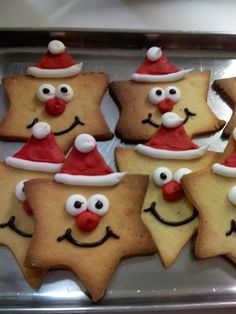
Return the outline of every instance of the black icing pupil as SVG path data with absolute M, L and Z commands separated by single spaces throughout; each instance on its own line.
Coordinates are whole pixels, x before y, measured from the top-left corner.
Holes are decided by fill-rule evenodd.
M 167 175 L 165 173 L 161 173 L 160 176 L 161 179 L 163 180 L 167 179 Z
M 176 90 L 174 89 L 170 89 L 169 93 L 172 95 L 176 94 Z
M 78 209 L 81 208 L 81 207 L 83 203 L 79 201 L 77 201 L 74 203 L 74 207 Z
M 49 94 L 50 92 L 51 91 L 47 88 L 44 88 L 43 91 L 44 94 Z
M 68 91 L 69 90 L 65 87 L 62 87 L 61 90 L 62 93 L 67 93 Z
M 162 91 L 160 90 L 156 90 L 156 93 L 155 91 L 156 95 L 161 96 L 162 95 Z
M 95 205 L 95 206 L 97 209 L 101 209 L 103 207 L 103 203 L 101 201 L 97 201 Z

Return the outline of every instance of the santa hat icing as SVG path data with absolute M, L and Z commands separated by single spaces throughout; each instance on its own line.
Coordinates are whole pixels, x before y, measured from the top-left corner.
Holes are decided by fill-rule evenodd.
M 136 71 L 136 73 L 131 74 L 131 79 L 135 81 L 148 82 L 165 82 L 174 81 L 182 79 L 184 75 L 192 71 L 192 69 L 180 70 L 173 64 L 169 61 L 167 57 L 163 55 L 160 47 L 152 47 L 147 50 L 146 56 L 143 63 Z
M 233 129 L 232 135 L 234 142 L 235 150 L 230 156 L 226 158 L 222 164 L 218 163 L 213 164 L 212 167 L 212 171 L 217 174 L 222 176 L 231 177 L 236 177 L 236 128 Z
M 111 168 L 107 165 L 97 149 L 96 144 L 96 140 L 91 135 L 87 134 L 82 134 L 76 137 L 74 144 L 60 172 L 55 175 L 54 179 L 58 182 L 71 185 L 81 185 L 104 186 L 108 186 L 117 184 L 123 177 L 126 173 L 113 172 Z
M 200 147 L 193 143 L 185 131 L 183 125 L 183 120 L 177 114 L 172 112 L 169 112 L 162 115 L 162 124 L 156 133 L 150 141 L 145 144 L 139 144 L 134 148 L 138 152 L 152 158 L 171 159 L 183 159 L 183 160 L 199 158 L 206 152 L 207 148 L 206 146 Z
M 43 122 L 38 122 L 33 126 L 32 131 L 32 136 L 22 148 L 15 154 L 11 157 L 7 157 L 5 160 L 5 163 L 10 166 L 17 168 L 34 171 L 40 171 L 54 173 L 59 171 L 62 166 L 65 159 L 64 155 L 60 148 L 56 142 L 55 137 L 51 130 L 51 127 L 47 123 Z
M 60 40 L 54 40 L 48 43 L 48 50 L 44 56 L 40 60 L 37 64 L 28 68 L 27 74 L 36 77 L 43 78 L 68 77 L 76 75 L 80 72 L 82 67 L 82 63 L 77 64 L 72 58 L 69 54 L 65 46 Z

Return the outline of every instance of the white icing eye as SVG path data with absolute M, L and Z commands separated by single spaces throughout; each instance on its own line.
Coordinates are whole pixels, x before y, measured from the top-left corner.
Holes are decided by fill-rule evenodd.
M 87 210 L 88 203 L 86 198 L 82 195 L 78 194 L 73 194 L 75 195 L 71 195 L 67 200 L 65 206 L 68 213 L 73 216 L 76 216 L 83 212 Z
M 179 101 L 181 97 L 181 93 L 180 93 L 179 89 L 174 86 L 168 86 L 165 90 L 165 94 L 166 98 L 168 98 L 175 102 L 178 102 Z
M 67 84 L 61 83 L 63 84 L 58 85 L 56 89 L 56 97 L 57 97 L 64 100 L 68 102 L 68 101 L 72 100 L 73 96 L 73 91 L 71 87 Z
M 155 105 L 159 104 L 159 103 L 165 99 L 165 93 L 163 89 L 159 87 L 156 87 L 152 88 L 149 92 L 148 96 L 151 103 Z
M 180 182 L 180 181 L 183 176 L 184 175 L 188 174 L 192 172 L 192 170 L 188 168 L 181 168 L 177 170 L 174 175 L 174 180 L 178 182 L 179 184 Z
M 148 59 L 149 60 L 153 62 L 157 61 L 162 55 L 162 52 L 160 47 L 152 47 L 150 48 L 149 48 L 146 54 L 146 55 Z
M 153 174 L 153 180 L 156 185 L 161 187 L 169 182 L 173 179 L 173 176 L 171 170 L 165 167 L 160 167 L 156 169 L 155 170 Z
M 100 216 L 102 216 L 106 214 L 109 208 L 109 201 L 106 196 L 105 196 L 101 194 L 96 194 L 92 196 L 91 196 L 88 201 L 88 209 L 92 212 Z
M 18 183 L 15 188 L 15 194 L 18 200 L 22 202 L 23 202 L 27 199 L 26 198 L 24 190 L 24 182 L 28 181 L 27 180 L 23 180 L 19 182 Z
M 229 190 L 228 194 L 228 198 L 230 202 L 234 205 L 236 205 L 236 186 L 234 186 Z
M 54 98 L 55 96 L 55 87 L 53 85 L 49 84 L 43 84 L 41 85 L 40 85 L 37 92 L 37 96 L 39 100 L 43 102 L 47 102 L 49 100 Z

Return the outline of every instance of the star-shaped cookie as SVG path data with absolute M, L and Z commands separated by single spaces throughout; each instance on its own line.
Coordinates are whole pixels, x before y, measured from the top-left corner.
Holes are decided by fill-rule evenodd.
M 229 121 L 223 131 L 222 136 L 226 138 L 228 138 L 232 132 L 232 131 L 236 125 L 236 114 L 235 110 L 236 106 L 236 77 L 230 77 L 232 78 L 219 79 L 214 81 L 212 86 L 215 91 L 221 96 L 223 100 L 225 100 L 227 104 L 231 107 L 233 112 L 231 117 Z
M 213 164 L 206 170 L 202 170 L 184 177 L 183 176 L 182 183 L 183 187 L 186 194 L 193 204 L 198 208 L 199 214 L 199 229 L 195 249 L 196 256 L 200 258 L 206 258 L 221 255 L 225 255 L 235 263 L 236 263 L 236 251 L 235 247 L 236 241 L 236 223 L 236 199 L 235 195 L 236 187 L 236 179 L 235 148 L 236 130 L 234 129 L 232 138 L 231 136 L 228 144 L 218 163 Z
M 220 129 L 224 126 L 225 122 L 217 118 L 213 113 L 207 103 L 207 99 L 210 76 L 210 71 L 204 71 L 202 72 L 188 73 L 181 80 L 169 82 L 157 82 L 153 83 L 147 82 L 123 81 L 112 81 L 109 88 L 110 93 L 120 110 L 120 117 L 116 129 L 116 134 L 124 140 L 129 141 L 143 142 L 148 140 L 153 136 L 160 124 L 160 119 L 162 114 L 168 111 L 172 111 L 179 114 L 184 120 L 185 128 L 190 137 L 197 136 L 214 132 Z

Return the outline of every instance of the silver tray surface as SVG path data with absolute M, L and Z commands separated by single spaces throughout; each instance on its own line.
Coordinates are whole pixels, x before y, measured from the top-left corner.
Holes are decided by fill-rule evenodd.
M 113 276 L 103 300 L 97 304 L 92 304 L 90 300 L 81 289 L 79 281 L 74 274 L 68 271 L 58 270 L 49 271 L 44 282 L 39 291 L 32 290 L 23 277 L 11 253 L 4 247 L 0 247 L 0 313 L 32 312 L 69 313 L 116 313 L 124 311 L 132 313 L 187 310 L 220 309 L 224 307 L 231 308 L 236 307 L 236 268 L 231 262 L 221 257 L 204 260 L 197 260 L 193 253 L 194 239 L 184 249 L 174 264 L 169 269 L 165 269 L 157 255 L 131 258 L 124 260 Z M 185 68 L 193 67 L 195 71 L 211 69 L 211 80 L 232 76 L 236 76 L 236 48 L 232 42 L 232 36 L 228 37 L 217 34 L 129 34 L 110 33 L 68 32 L 13 32 L 0 31 L 0 78 L 8 76 L 25 73 L 28 66 L 34 64 L 45 51 L 48 41 L 52 38 L 61 38 L 67 45 L 71 54 L 76 60 L 84 62 L 83 71 L 103 71 L 109 73 L 111 81 L 129 79 L 130 75 L 142 62 L 146 47 L 152 44 L 164 46 L 165 52 L 178 67 Z M 209 89 L 208 103 L 217 116 L 225 120 L 230 120 L 231 110 L 220 98 L 215 92 Z M 113 131 L 119 116 L 119 111 L 107 92 L 103 101 L 102 110 L 110 127 Z M 113 152 L 116 146 L 125 146 L 116 136 L 110 141 L 99 142 L 98 147 L 108 164 L 115 169 Z M 199 144 L 210 144 L 210 149 L 222 152 L 228 142 L 221 140 L 221 131 L 208 137 L 196 139 Z M 0 159 L 12 154 L 21 147 L 22 143 L 0 142 Z M 2 85 L 0 85 L 0 118 L 4 116 L 7 110 L 7 99 Z M 19 38 L 26 38 L 21 43 Z

